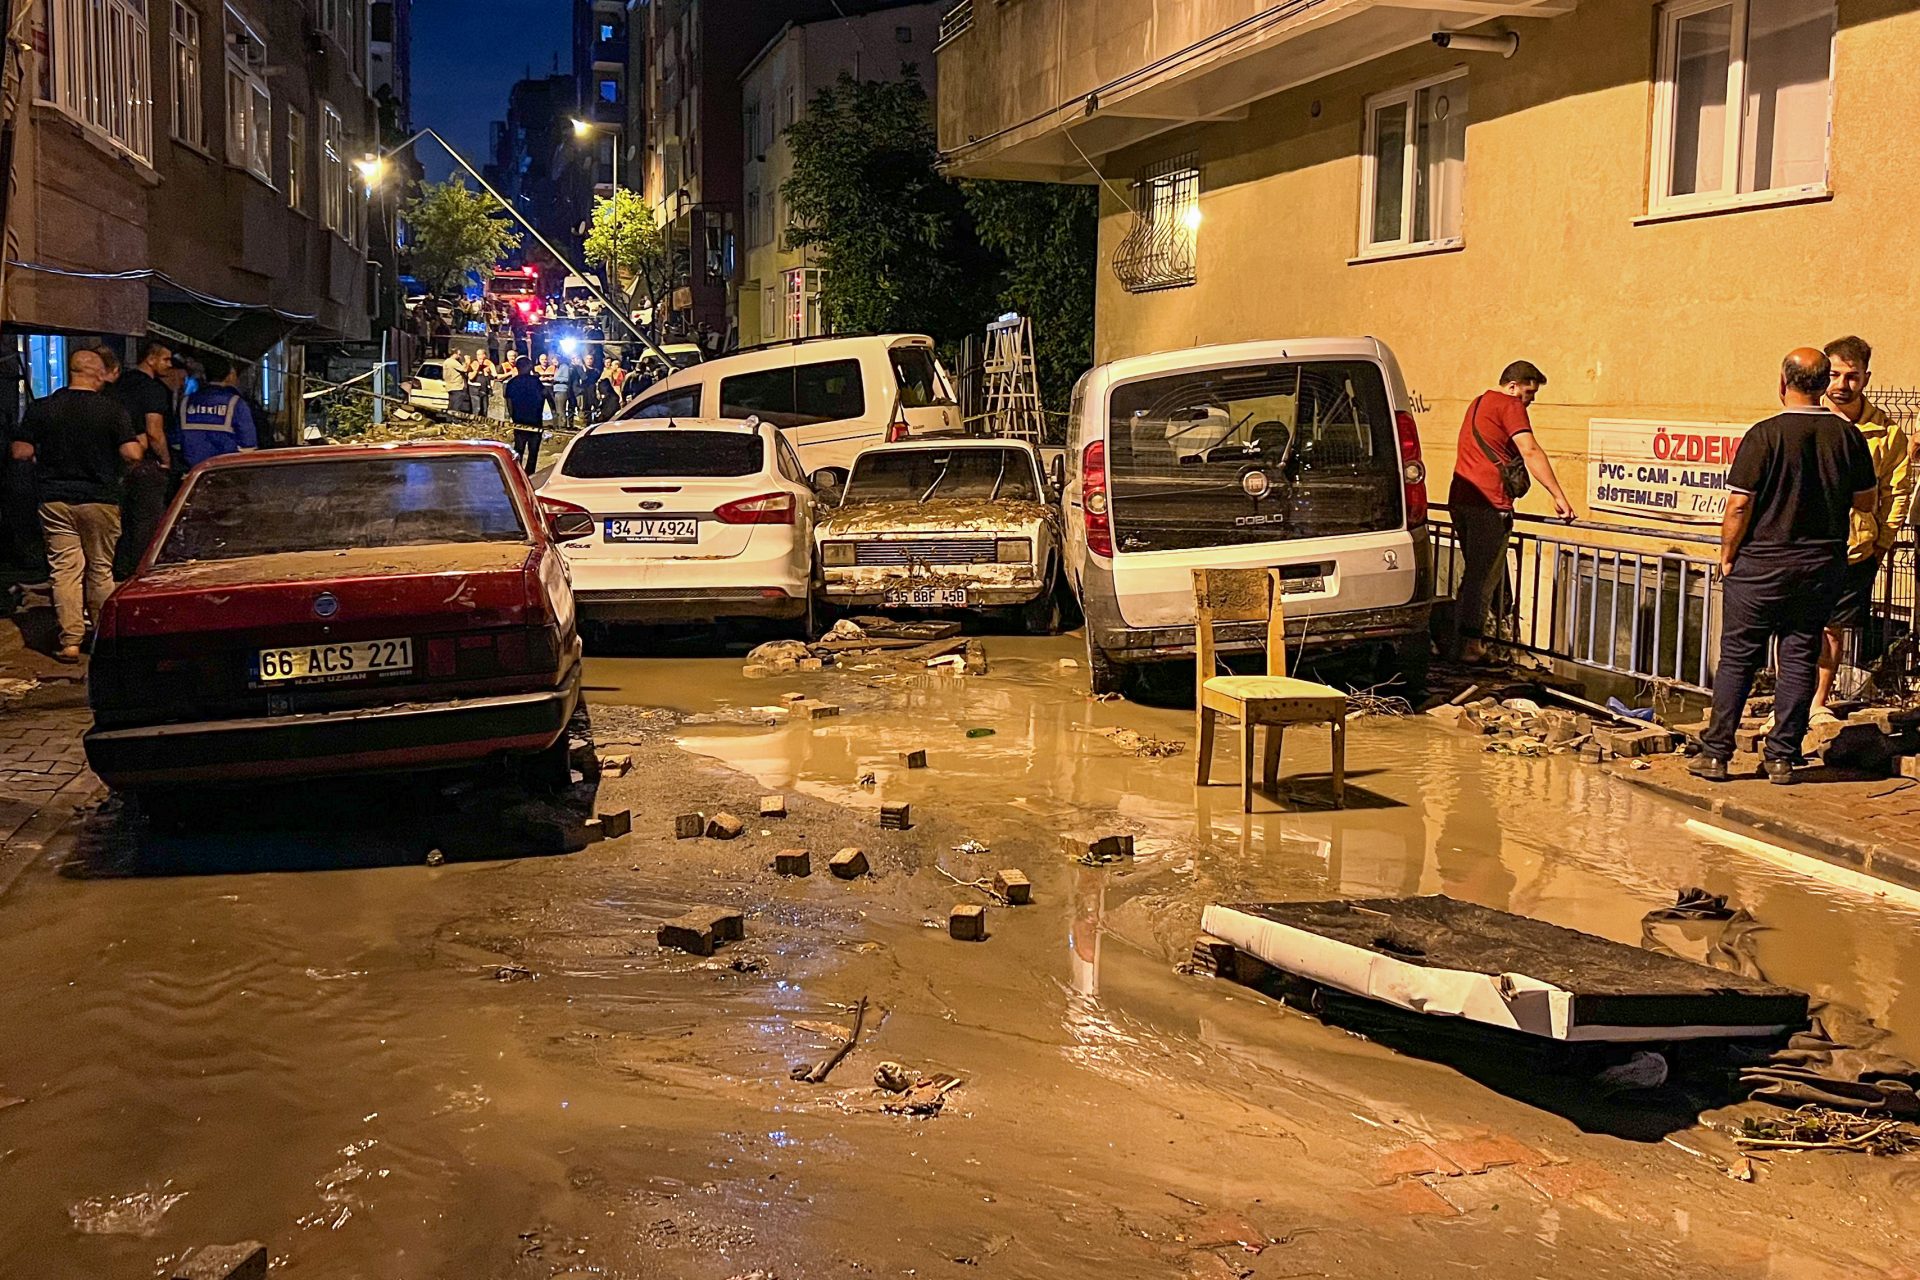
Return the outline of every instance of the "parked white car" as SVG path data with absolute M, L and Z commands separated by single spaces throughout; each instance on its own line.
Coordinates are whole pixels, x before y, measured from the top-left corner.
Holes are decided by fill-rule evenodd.
M 404 384 L 408 403 L 417 409 L 447 411 L 449 407 L 448 389 L 444 380 L 442 362 L 436 359 L 423 362 L 417 365 L 412 376 Z
M 792 446 L 775 426 L 760 421 L 647 420 L 602 423 L 577 435 L 563 451 L 537 495 L 562 540 L 580 614 L 590 620 L 646 623 L 759 617 L 809 626 L 815 501 L 813 492 Z
M 816 530 L 819 600 L 833 609 L 869 607 L 920 610 L 1011 609 L 1026 630 L 1046 634 L 1057 628 L 1060 554 L 1060 516 L 1036 449 L 1024 442 L 963 437 L 917 440 L 868 448 L 856 457 L 836 508 L 822 514 Z
M 1064 500 L 1067 574 L 1085 613 L 1088 662 L 1095 692 L 1117 691 L 1125 664 L 1192 656 L 1195 615 L 1192 569 L 1280 567 L 1290 634 L 1309 646 L 1381 645 L 1416 686 L 1424 679 L 1434 587 L 1424 462 L 1405 384 L 1392 351 L 1373 337 L 1255 342 L 1158 353 L 1100 365 L 1082 378 L 1073 396 Z M 1222 651 L 1252 651 L 1265 643 L 1259 624 L 1225 624 L 1218 629 Z
M 808 469 L 847 467 L 866 445 L 929 432 L 958 430 L 962 424 L 952 381 L 935 356 L 932 339 L 916 334 L 800 339 L 729 353 L 673 372 L 622 409 L 619 418 L 760 418 L 785 430 Z

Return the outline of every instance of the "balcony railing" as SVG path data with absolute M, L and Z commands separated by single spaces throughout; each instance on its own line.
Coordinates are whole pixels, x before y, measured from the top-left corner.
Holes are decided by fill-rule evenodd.
M 969 30 L 973 24 L 974 16 L 974 0 L 958 0 L 960 1 L 944 13 L 940 22 L 936 51 Z

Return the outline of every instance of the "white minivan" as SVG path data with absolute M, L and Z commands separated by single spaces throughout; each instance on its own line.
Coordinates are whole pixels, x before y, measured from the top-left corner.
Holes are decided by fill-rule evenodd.
M 1381 645 L 1417 687 L 1424 675 L 1434 581 L 1424 464 L 1404 382 L 1392 351 L 1373 337 L 1266 341 L 1178 350 L 1123 359 L 1094 368 L 1079 381 L 1072 400 L 1064 506 L 1067 574 L 1085 615 L 1088 664 L 1095 693 L 1118 692 L 1125 664 L 1188 657 L 1195 651 L 1192 569 L 1276 567 L 1284 573 L 1288 633 L 1295 643 L 1317 646 Z M 1225 652 L 1257 651 L 1265 640 L 1259 624 L 1221 624 L 1216 630 Z
M 654 384 L 620 411 L 617 418 L 672 418 L 745 419 L 751 415 L 781 428 L 810 472 L 827 466 L 846 468 L 867 445 L 927 432 L 958 430 L 962 422 L 951 379 L 936 358 L 932 339 L 917 334 L 797 339 L 735 352 L 680 369 Z

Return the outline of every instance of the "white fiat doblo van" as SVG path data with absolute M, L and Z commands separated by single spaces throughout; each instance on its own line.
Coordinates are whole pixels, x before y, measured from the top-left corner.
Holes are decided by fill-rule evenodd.
M 1280 567 L 1284 578 L 1288 638 L 1294 646 L 1379 646 L 1416 688 L 1424 680 L 1434 585 L 1424 463 L 1404 381 L 1391 350 L 1373 337 L 1250 342 L 1137 356 L 1096 367 L 1081 379 L 1073 395 L 1063 504 L 1067 573 L 1086 618 L 1087 658 L 1095 693 L 1118 692 L 1126 664 L 1193 657 L 1196 636 L 1192 569 Z M 1222 623 L 1215 628 L 1224 652 L 1256 651 L 1265 643 L 1262 625 Z

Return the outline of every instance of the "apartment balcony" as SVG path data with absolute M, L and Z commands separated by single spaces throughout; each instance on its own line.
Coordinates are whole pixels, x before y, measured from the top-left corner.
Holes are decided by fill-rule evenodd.
M 1570 13 L 1578 0 L 1299 0 L 1275 5 L 1271 0 L 1030 0 L 991 4 L 962 0 L 944 16 L 938 56 L 940 146 L 955 172 L 964 177 L 1076 182 L 1096 181 L 1088 161 L 1193 123 L 1240 119 L 1261 99 L 1398 50 L 1428 43 L 1435 32 L 1465 30 L 1502 18 L 1551 18 Z

